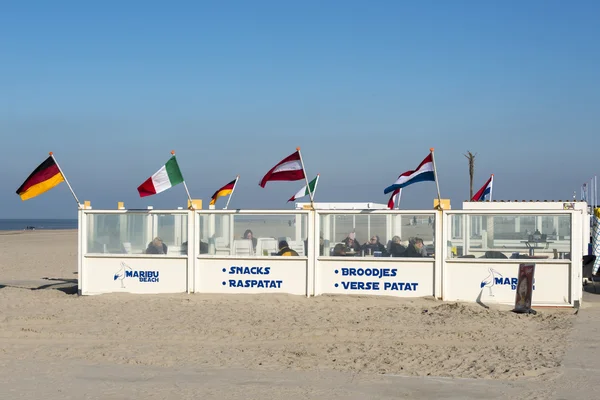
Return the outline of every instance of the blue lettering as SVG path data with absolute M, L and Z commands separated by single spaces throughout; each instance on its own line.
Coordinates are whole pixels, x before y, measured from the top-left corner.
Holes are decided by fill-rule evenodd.
M 157 283 L 159 282 L 159 278 L 153 277 L 140 277 L 139 280 L 141 282 L 148 282 Z
M 251 267 L 245 266 L 231 266 L 228 273 L 231 274 L 254 275 L 268 275 L 270 272 L 270 267 L 261 267 L 257 266 Z
M 402 282 L 385 282 L 384 285 L 384 290 L 397 291 L 416 291 L 417 289 L 418 283 Z
M 137 278 L 141 282 L 158 282 L 159 275 L 159 271 L 136 271 L 138 270 L 131 271 L 127 270 L 126 272 L 125 270 L 125 278 Z
M 342 286 L 345 290 L 380 290 L 379 282 L 341 282 Z
M 281 288 L 283 281 L 281 280 L 235 280 L 231 279 L 233 280 L 229 280 L 229 287 L 246 288 L 271 288 L 276 289 Z
M 365 268 L 366 269 L 360 268 L 341 268 L 341 272 L 342 276 L 372 276 L 377 278 L 388 277 L 395 277 L 397 274 L 397 269 L 393 269 Z

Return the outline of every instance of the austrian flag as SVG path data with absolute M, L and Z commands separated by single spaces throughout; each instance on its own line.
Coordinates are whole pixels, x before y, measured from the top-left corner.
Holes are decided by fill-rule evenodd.
M 281 161 L 266 173 L 259 184 L 263 189 L 268 181 L 294 181 L 304 179 L 305 175 L 299 151 L 298 149 L 297 151 Z

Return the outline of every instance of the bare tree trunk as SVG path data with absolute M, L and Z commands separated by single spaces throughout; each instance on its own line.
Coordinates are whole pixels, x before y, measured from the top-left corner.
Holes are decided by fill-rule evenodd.
M 468 164 L 470 181 L 469 202 L 473 197 L 473 184 L 475 165 L 475 156 L 476 155 L 469 151 L 464 155 L 468 160 Z

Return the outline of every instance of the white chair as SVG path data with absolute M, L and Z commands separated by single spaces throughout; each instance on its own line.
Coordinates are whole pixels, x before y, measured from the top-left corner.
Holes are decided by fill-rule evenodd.
M 228 246 L 227 247 L 227 242 L 225 238 L 223 237 L 215 237 L 214 242 L 215 255 L 230 255 L 230 250 Z
M 184 255 L 188 252 L 185 252 L 182 246 L 174 246 L 174 245 L 168 247 L 168 254 L 180 255 Z
M 233 243 L 233 249 L 234 255 L 239 256 L 249 256 L 253 255 L 252 242 L 251 240 L 247 239 L 236 239 Z
M 303 241 L 289 241 L 288 244 L 290 249 L 295 250 L 298 254 L 300 256 L 305 256 L 305 252 L 304 243 Z
M 125 254 L 131 254 L 132 252 L 132 247 L 131 242 L 123 242 L 122 244 Z
M 264 256 L 266 250 L 266 255 L 271 255 L 271 253 L 278 253 L 278 244 L 276 239 L 272 238 L 257 238 L 256 255 Z

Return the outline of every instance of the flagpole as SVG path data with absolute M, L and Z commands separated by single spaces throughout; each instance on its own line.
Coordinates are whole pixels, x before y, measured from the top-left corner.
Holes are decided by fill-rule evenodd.
M 304 175 L 306 183 L 309 193 L 311 204 L 311 206 L 314 210 L 314 205 L 313 194 L 310 187 L 305 168 L 301 154 L 300 149 L 300 147 L 295 148 L 298 152 L 300 160 Z
M 190 208 L 193 209 L 194 207 L 194 205 L 189 191 L 186 183 L 184 178 L 183 182 L 182 182 L 187 194 L 190 204 Z M 173 156 L 175 156 L 175 152 L 173 149 L 171 152 L 172 157 Z
M 396 204 L 396 209 L 399 209 L 399 207 L 401 196 L 402 190 L 401 188 L 396 196 L 397 201 Z
M 490 202 L 492 202 L 492 198 L 493 188 L 494 184 L 493 186 L 493 180 L 494 174 L 491 174 L 491 179 L 490 196 Z
M 320 175 L 318 172 L 316 179 L 313 193 L 313 199 L 316 192 L 317 188 Z
M 224 209 L 227 209 L 232 196 L 235 190 L 237 183 L 239 179 L 239 175 L 237 175 L 236 178 L 234 185 L 232 189 L 232 191 L 229 196 L 228 200 Z
M 434 149 L 433 146 L 430 150 L 432 156 L 432 160 L 434 172 L 434 175 L 437 189 L 438 199 L 438 206 L 441 210 L 441 198 L 439 184 L 438 179 L 436 166 L 435 161 L 434 153 Z
M 78 205 L 78 208 L 81 208 L 81 204 L 78 199 L 69 182 L 68 181 L 59 164 L 55 158 L 53 154 L 53 152 L 49 152 L 50 157 L 53 159 L 59 171 L 63 177 L 74 198 Z

